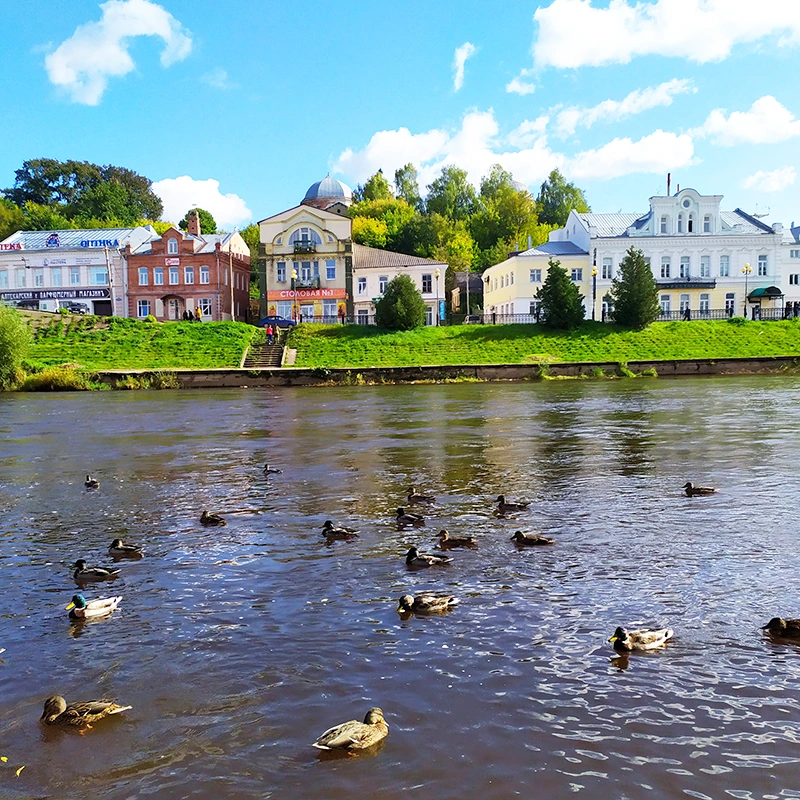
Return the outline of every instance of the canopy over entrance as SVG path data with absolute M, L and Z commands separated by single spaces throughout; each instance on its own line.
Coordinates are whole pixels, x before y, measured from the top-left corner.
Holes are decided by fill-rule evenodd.
M 755 289 L 748 295 L 748 299 L 751 301 L 755 300 L 776 299 L 784 296 L 782 290 L 774 285 L 766 288 L 759 288 Z

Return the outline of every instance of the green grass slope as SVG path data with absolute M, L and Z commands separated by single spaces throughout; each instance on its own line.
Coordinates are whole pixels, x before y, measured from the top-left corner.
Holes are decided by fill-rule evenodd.
M 145 370 L 194 368 L 203 369 L 238 367 L 245 348 L 255 336 L 263 336 L 263 332 L 249 325 L 235 322 L 192 323 L 188 322 L 152 323 L 127 318 L 67 317 L 55 316 L 52 320 L 35 328 L 35 339 L 26 362 L 35 368 L 71 363 L 90 370 L 137 369 Z
M 730 321 L 702 321 L 655 323 L 642 331 L 632 331 L 605 324 L 588 322 L 573 332 L 553 332 L 537 325 L 485 325 L 420 328 L 410 332 L 385 332 L 369 326 L 303 325 L 291 332 L 287 346 L 297 349 L 296 367 L 345 367 L 526 363 L 550 360 L 555 362 L 661 360 L 735 357 L 800 356 L 800 320 L 773 322 L 753 322 L 737 318 Z

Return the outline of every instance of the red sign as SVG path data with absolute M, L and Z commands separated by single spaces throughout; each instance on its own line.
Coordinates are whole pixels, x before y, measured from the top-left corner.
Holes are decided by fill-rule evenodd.
M 23 250 L 23 243 L 0 243 L 0 250 Z
M 168 266 L 179 266 L 180 264 L 180 258 L 166 258 L 165 261 L 165 265 Z
M 290 290 L 292 289 L 268 291 L 267 296 L 267 300 L 294 300 L 295 298 L 299 300 L 318 299 L 346 299 L 346 293 L 344 288 L 324 289 L 304 289 Z

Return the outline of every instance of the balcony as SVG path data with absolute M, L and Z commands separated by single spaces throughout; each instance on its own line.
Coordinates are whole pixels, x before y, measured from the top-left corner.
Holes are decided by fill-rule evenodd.
M 317 245 L 313 242 L 308 240 L 302 240 L 294 243 L 294 253 L 302 254 L 311 253 L 316 253 L 317 249 Z
M 698 289 L 714 289 L 717 281 L 713 278 L 707 278 L 689 277 L 687 278 L 663 279 L 656 278 L 656 285 L 659 290 L 675 290 Z
M 320 289 L 320 277 L 314 277 L 305 279 L 299 278 L 295 280 L 292 289 Z

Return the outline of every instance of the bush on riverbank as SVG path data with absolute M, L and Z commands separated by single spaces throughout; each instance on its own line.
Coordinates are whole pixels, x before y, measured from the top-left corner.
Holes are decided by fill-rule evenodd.
M 40 371 L 27 375 L 18 385 L 19 391 L 32 391 L 36 392 L 53 391 L 84 391 L 111 388 L 98 381 L 92 380 L 90 374 L 85 373 L 68 366 L 47 367 Z
M 0 305 L 0 389 L 7 389 L 18 383 L 21 378 L 21 365 L 29 350 L 31 341 L 31 332 L 24 320 L 16 309 Z
M 800 355 L 800 320 L 731 323 L 727 321 L 699 321 L 655 323 L 640 331 L 627 330 L 615 325 L 588 322 L 570 332 L 550 331 L 538 325 L 478 325 L 422 328 L 404 332 L 386 332 L 370 326 L 302 325 L 290 332 L 287 346 L 297 349 L 296 366 L 325 368 L 344 367 L 527 363 L 544 360 L 571 362 L 578 361 L 600 361 L 623 362 L 654 359 L 663 360 L 703 359 Z

